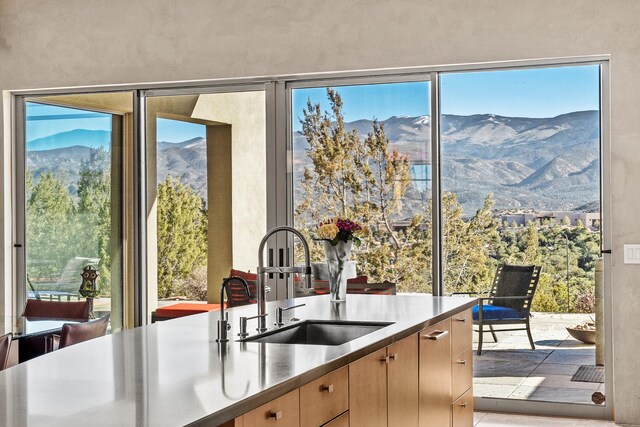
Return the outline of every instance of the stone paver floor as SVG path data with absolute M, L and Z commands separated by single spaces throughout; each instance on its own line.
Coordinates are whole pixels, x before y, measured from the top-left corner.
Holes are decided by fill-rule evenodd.
M 485 397 L 593 404 L 591 400 L 592 393 L 596 391 L 604 392 L 604 384 L 570 381 L 573 375 L 581 365 L 595 365 L 595 346 L 581 343 L 570 336 L 564 327 L 578 325 L 589 319 L 590 315 L 582 314 L 535 313 L 531 321 L 532 333 L 536 346 L 536 350 L 531 350 L 525 331 L 497 333 L 498 342 L 494 343 L 490 333 L 485 333 L 482 356 L 477 356 L 474 351 L 474 395 L 478 397 Z M 474 331 L 474 350 L 477 348 L 478 333 Z

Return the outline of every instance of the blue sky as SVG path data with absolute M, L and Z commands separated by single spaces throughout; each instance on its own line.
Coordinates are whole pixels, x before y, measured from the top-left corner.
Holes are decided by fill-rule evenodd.
M 31 141 L 58 133 L 70 131 L 76 129 L 98 130 L 111 131 L 111 116 L 108 114 L 70 108 L 27 102 L 26 113 L 26 138 L 27 142 Z
M 427 115 L 430 110 L 430 86 L 428 82 L 399 83 L 334 87 L 340 93 L 343 103 L 343 112 L 346 123 L 361 119 L 375 119 L 384 120 L 392 116 L 412 116 Z M 293 125 L 296 130 L 300 129 L 299 119 L 303 117 L 302 111 L 307 105 L 307 99 L 311 100 L 313 104 L 319 103 L 323 111 L 331 109 L 328 101 L 325 87 L 320 88 L 296 89 L 292 92 L 293 103 Z
M 595 65 L 533 69 L 455 73 L 441 74 L 441 109 L 444 114 L 468 115 L 489 113 L 507 116 L 532 117 L 552 117 L 573 111 L 594 110 L 599 109 L 599 67 Z M 335 87 L 341 94 L 344 106 L 343 111 L 347 122 L 361 119 L 373 119 L 384 120 L 392 116 L 418 116 L 430 114 L 430 94 L 428 82 L 380 84 Z M 111 115 L 29 102 L 27 106 L 27 141 L 75 129 L 102 130 L 111 131 Z M 205 126 L 166 119 L 157 119 L 157 137 L 158 141 L 179 142 L 205 135 Z M 296 130 L 300 129 L 299 119 L 309 97 L 313 103 L 319 103 L 324 111 L 330 109 L 325 89 L 321 88 L 297 89 L 293 91 L 293 123 Z
M 157 118 L 157 128 L 156 132 L 158 141 L 173 142 L 182 142 L 197 137 L 206 138 L 206 126 L 200 124 L 196 124 L 168 119 Z
M 470 115 L 487 113 L 516 117 L 552 117 L 569 112 L 599 109 L 599 67 L 594 65 L 535 69 L 454 73 L 441 73 L 441 109 L 444 114 Z M 392 116 L 417 116 L 429 114 L 430 109 L 429 84 L 425 82 L 411 83 L 335 87 L 342 96 L 345 120 L 374 119 L 384 120 Z M 300 129 L 299 119 L 308 99 L 315 103 L 320 103 L 322 110 L 330 110 L 325 88 L 293 90 L 293 116 L 295 130 Z

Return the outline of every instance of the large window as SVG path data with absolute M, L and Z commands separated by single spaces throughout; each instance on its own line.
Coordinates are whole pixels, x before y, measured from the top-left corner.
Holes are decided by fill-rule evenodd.
M 441 102 L 442 254 L 445 292 L 485 292 L 490 290 L 498 264 L 541 265 L 542 270 L 532 305 L 530 322 L 536 349 L 531 349 L 525 331 L 496 333 L 497 343 L 487 332 L 481 355 L 475 358 L 475 392 L 477 396 L 579 403 L 591 403 L 592 394 L 602 390 L 600 381 L 576 378 L 579 370 L 603 373 L 604 360 L 595 356 L 605 343 L 603 335 L 595 345 L 582 343 L 569 335 L 566 329 L 598 324 L 603 329 L 603 313 L 596 314 L 596 260 L 600 257 L 601 241 L 600 168 L 600 70 L 598 65 L 445 74 L 441 75 Z M 496 305 L 510 305 L 497 300 Z M 494 326 L 497 331 L 506 327 Z
M 345 217 L 362 223 L 368 231 L 362 245 L 354 250 L 352 258 L 356 261 L 356 274 L 371 282 L 391 282 L 397 284 L 397 292 L 431 292 L 431 218 L 430 213 L 431 185 L 430 82 L 416 82 L 292 89 L 293 172 L 292 176 L 294 224 L 311 238 L 319 223 L 333 217 Z M 313 261 L 324 261 L 324 256 L 320 245 L 312 245 Z M 297 261 L 301 262 L 302 250 L 296 250 Z
M 224 278 L 229 277 L 232 269 L 255 272 L 259 242 L 266 231 L 266 165 L 265 96 L 263 90 L 241 92 L 154 96 L 146 98 L 147 198 L 147 274 L 148 316 L 158 308 L 176 303 L 213 302 L 219 299 L 219 286 Z
M 107 313 L 112 314 L 112 330 L 122 327 L 121 208 L 120 200 L 121 158 L 121 116 L 39 102 L 26 102 L 26 145 L 25 196 L 26 224 L 26 296 L 30 298 L 65 301 L 83 299 L 79 292 L 82 268 L 90 266 L 98 271 L 97 292 L 93 301 L 93 315 L 99 317 Z

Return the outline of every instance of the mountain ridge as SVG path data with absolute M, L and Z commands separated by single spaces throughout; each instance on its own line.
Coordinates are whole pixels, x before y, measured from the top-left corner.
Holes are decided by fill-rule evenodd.
M 508 117 L 494 114 L 456 115 L 442 115 L 441 120 L 441 174 L 443 190 L 456 192 L 467 216 L 473 213 L 480 207 L 487 193 L 493 193 L 497 209 L 534 207 L 541 210 L 569 210 L 592 205 L 599 199 L 599 111 L 578 111 L 547 118 Z M 36 177 L 48 168 L 66 172 L 69 181 L 74 178 L 82 160 L 89 157 L 90 148 L 95 148 L 95 141 L 104 141 L 105 134 L 90 136 L 89 133 L 102 131 L 78 130 L 50 136 L 48 140 L 74 147 L 57 148 L 34 139 L 27 144 L 27 165 Z M 189 185 L 206 200 L 206 139 L 199 137 L 180 142 L 157 141 L 158 158 L 157 175 L 160 183 L 170 174 L 179 177 L 185 185 Z M 431 163 L 431 116 L 393 116 L 379 123 L 384 125 L 391 147 L 408 156 L 418 164 Z M 295 132 L 293 140 L 294 183 L 300 181 L 305 168 L 311 165 L 305 154 L 306 140 L 299 132 Z M 424 208 L 424 198 L 431 195 L 417 184 L 407 194 L 406 215 Z M 363 119 L 344 124 L 348 130 L 356 130 L 363 139 L 371 129 L 373 120 Z

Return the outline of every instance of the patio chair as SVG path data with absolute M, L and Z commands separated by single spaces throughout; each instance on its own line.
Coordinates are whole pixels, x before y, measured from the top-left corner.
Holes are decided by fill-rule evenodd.
M 529 320 L 532 301 L 536 290 L 541 270 L 540 266 L 529 265 L 525 266 L 504 264 L 498 266 L 492 287 L 488 296 L 479 298 L 479 303 L 472 310 L 473 322 L 478 328 L 479 335 L 477 354 L 481 356 L 484 332 L 490 332 L 495 342 L 497 342 L 496 332 L 526 330 L 531 348 L 536 349 L 531 333 Z M 494 330 L 495 325 L 516 325 L 524 324 L 524 328 L 514 328 Z M 485 326 L 489 327 L 488 331 L 483 330 Z
M 22 316 L 32 318 L 61 319 L 71 319 L 88 320 L 89 316 L 89 305 L 88 301 L 58 302 L 60 301 L 49 301 L 34 299 L 27 299 L 25 307 Z
M 62 331 L 60 335 L 53 335 L 51 349 L 53 351 L 79 343 L 103 336 L 106 334 L 110 316 L 109 313 L 103 317 L 92 321 L 74 324 L 65 323 L 62 328 Z
M 56 300 L 60 302 L 63 298 L 69 301 L 73 298 L 80 300 L 82 298 L 78 291 L 82 283 L 81 274 L 85 266 L 90 265 L 97 267 L 100 261 L 100 258 L 75 257 L 68 260 L 60 275 L 55 280 L 43 282 L 42 281 L 34 282 L 28 274 L 27 277 L 27 282 L 30 289 L 28 292 L 28 298 Z
M 257 303 L 256 290 L 256 286 L 255 282 L 249 284 L 248 281 L 241 277 L 237 276 L 230 276 L 228 280 L 228 286 L 225 288 L 227 300 L 227 307 L 233 307 Z M 247 293 L 247 289 L 249 289 L 249 294 Z
M 16 365 L 18 364 L 17 355 L 17 342 L 13 342 L 13 333 L 9 333 L 0 337 L 0 371 Z

